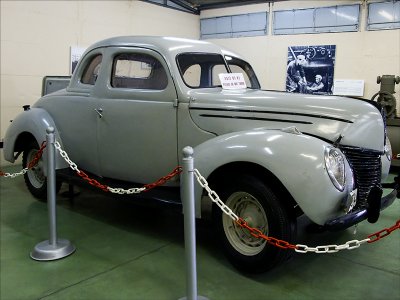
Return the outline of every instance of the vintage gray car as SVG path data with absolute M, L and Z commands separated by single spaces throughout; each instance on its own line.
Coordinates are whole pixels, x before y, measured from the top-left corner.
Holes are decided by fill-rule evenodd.
M 195 166 L 228 206 L 239 216 L 266 235 L 292 243 L 296 241 L 296 218 L 304 213 L 312 222 L 332 230 L 344 229 L 366 219 L 373 223 L 378 220 L 380 210 L 390 205 L 396 197 L 396 188 L 383 198 L 381 180 L 388 175 L 391 157 L 390 145 L 379 105 L 371 101 L 332 96 L 293 94 L 283 92 L 262 90 L 252 67 L 238 55 L 208 42 L 167 37 L 117 37 L 98 42 L 87 49 L 76 69 L 67 88 L 44 96 L 14 119 L 7 131 L 4 142 L 4 158 L 13 163 L 19 153 L 23 153 L 24 167 L 34 157 L 45 136 L 47 126 L 54 126 L 57 140 L 79 168 L 102 180 L 112 179 L 139 186 L 152 182 L 167 174 L 181 163 L 183 147 L 190 145 L 194 148 Z M 225 215 L 212 203 L 203 189 L 196 184 L 196 215 L 201 218 L 203 209 L 211 208 L 226 255 L 238 269 L 248 272 L 260 272 L 270 269 L 287 259 L 292 251 L 273 246 L 262 239 L 257 239 Z M 41 162 L 24 176 L 31 194 L 39 198 L 46 198 L 46 183 Z M 179 203 L 179 177 L 145 196 L 165 202 Z M 242 73 L 248 88 L 232 90 L 222 88 L 218 74 Z M 56 165 L 60 173 L 69 166 L 58 153 Z

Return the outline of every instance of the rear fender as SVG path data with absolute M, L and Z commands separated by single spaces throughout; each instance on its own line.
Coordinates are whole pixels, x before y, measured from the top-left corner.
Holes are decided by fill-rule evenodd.
M 213 138 L 195 147 L 194 152 L 194 165 L 206 179 L 213 173 L 225 165 L 235 162 L 247 162 L 259 165 L 275 175 L 291 195 L 303 211 L 310 219 L 319 224 L 323 224 L 326 220 L 339 213 L 341 202 L 353 188 L 353 183 L 351 170 L 346 160 L 346 169 L 349 173 L 348 185 L 343 192 L 338 191 L 332 183 L 325 169 L 324 150 L 329 144 L 317 138 L 301 134 L 291 133 L 278 130 L 254 130 L 231 133 Z M 196 213 L 198 218 L 201 214 L 201 204 L 202 188 L 197 184 L 195 185 Z
M 39 145 L 44 141 L 46 141 L 46 129 L 52 126 L 55 130 L 55 134 L 56 140 L 62 145 L 59 132 L 52 118 L 44 109 L 38 108 L 31 108 L 19 114 L 12 122 L 8 128 L 4 140 L 4 156 L 5 160 L 14 163 L 15 161 L 14 153 L 21 151 L 27 146 L 32 137 L 36 140 Z M 56 152 L 56 168 L 59 169 L 68 167 L 68 165 L 62 157 Z M 44 151 L 43 156 L 45 163 L 47 160 L 47 151 Z

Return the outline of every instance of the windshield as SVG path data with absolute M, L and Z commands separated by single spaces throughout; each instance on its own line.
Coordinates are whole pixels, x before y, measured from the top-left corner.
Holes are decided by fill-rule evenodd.
M 242 73 L 246 82 L 247 88 L 259 89 L 260 87 L 259 83 L 253 70 L 248 63 L 235 57 L 227 56 L 223 57 L 221 54 L 198 53 L 184 53 L 177 56 L 177 63 L 183 80 L 188 87 L 193 88 L 206 88 L 221 87 L 221 83 L 218 75 L 222 73 Z

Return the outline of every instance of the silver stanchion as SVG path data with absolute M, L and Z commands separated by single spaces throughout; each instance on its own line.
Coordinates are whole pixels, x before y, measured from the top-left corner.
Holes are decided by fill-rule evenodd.
M 47 261 L 60 259 L 69 255 L 75 251 L 75 247 L 67 240 L 57 238 L 56 219 L 56 193 L 55 162 L 55 149 L 54 145 L 55 141 L 54 128 L 49 126 L 46 131 L 47 133 L 46 137 L 47 157 L 47 201 L 48 209 L 50 238 L 37 244 L 29 255 L 32 259 L 40 261 Z
M 186 290 L 187 296 L 179 299 L 180 300 L 208 300 L 208 298 L 197 295 L 197 281 L 196 258 L 196 241 L 195 220 L 194 185 L 193 149 L 188 146 L 183 149 L 182 180 L 182 186 L 181 193 L 184 215 L 184 229 L 185 245 L 186 267 Z

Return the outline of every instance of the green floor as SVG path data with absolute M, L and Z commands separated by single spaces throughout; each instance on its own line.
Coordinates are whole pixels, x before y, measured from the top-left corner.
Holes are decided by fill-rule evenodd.
M 177 300 L 185 295 L 185 256 L 183 234 L 183 218 L 179 211 L 141 207 L 128 202 L 117 201 L 84 189 L 73 203 L 59 195 L 57 209 L 58 237 L 71 240 L 78 250 L 70 256 L 57 261 L 39 262 L 30 259 L 29 253 L 38 242 L 48 239 L 48 228 L 47 205 L 37 201 L 27 192 L 22 176 L 14 179 L 1 178 L 1 274 L 0 299 L 152 299 L 166 299 Z M 198 294 L 207 297 L 211 300 L 236 299 L 400 299 L 400 230 L 395 231 L 378 242 L 364 245 L 357 249 L 331 254 L 295 254 L 292 260 L 271 272 L 256 276 L 246 276 L 237 272 L 226 260 L 212 237 L 212 225 L 201 220 L 197 225 Z M 361 223 L 355 235 L 352 228 L 340 233 L 306 233 L 305 228 L 308 222 L 304 217 L 299 220 L 298 243 L 313 246 L 344 243 L 349 240 L 366 238 L 369 234 L 393 226 L 400 217 L 400 201 L 396 200 L 392 206 L 383 212 L 377 224 Z M 9 167 L 4 170 L 10 172 L 17 169 Z

